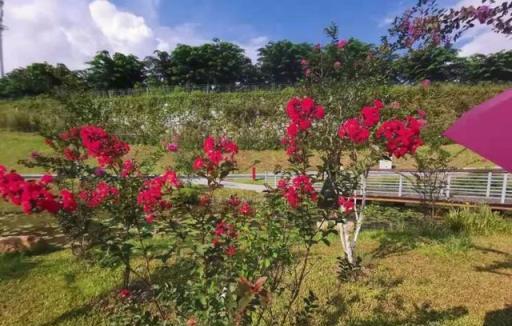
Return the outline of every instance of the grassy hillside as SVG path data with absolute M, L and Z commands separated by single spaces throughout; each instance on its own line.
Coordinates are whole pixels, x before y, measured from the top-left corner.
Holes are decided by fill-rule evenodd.
M 54 100 L 46 98 L 27 99 L 16 101 L 0 101 L 0 129 L 15 131 L 36 131 L 42 126 L 51 130 L 60 129 L 64 119 L 69 124 L 92 123 L 98 124 L 134 143 L 157 143 L 165 135 L 179 127 L 184 137 L 190 137 L 198 133 L 225 133 L 236 140 L 242 149 L 261 150 L 276 149 L 280 148 L 280 139 L 286 120 L 282 107 L 291 96 L 300 95 L 300 90 L 290 89 L 275 91 L 258 91 L 234 93 L 221 93 L 179 92 L 162 95 L 148 95 L 117 97 L 97 97 L 88 99 L 83 97 L 70 97 L 72 104 L 66 111 L 61 104 Z M 397 101 L 401 103 L 400 111 L 404 113 L 415 112 L 418 108 L 427 111 L 429 122 L 428 127 L 438 132 L 445 128 L 465 111 L 511 86 L 504 84 L 462 85 L 461 84 L 436 84 L 426 91 L 418 86 L 403 86 L 383 87 L 372 90 L 372 98 L 358 98 L 350 103 L 342 103 L 340 109 L 352 112 L 377 96 L 381 98 L 387 103 Z M 330 109 L 329 98 L 318 99 Z M 339 92 L 351 93 L 345 88 L 340 88 Z
M 42 172 L 36 169 L 29 169 L 19 164 L 19 160 L 28 158 L 33 151 L 42 152 L 48 151 L 48 147 L 44 143 L 44 139 L 35 133 L 31 133 L 4 131 L 0 131 L 0 164 L 17 170 L 24 173 Z M 276 165 L 287 166 L 287 158 L 284 150 L 242 150 L 238 156 L 239 173 L 249 173 L 254 162 L 259 161 L 256 167 L 258 172 L 273 171 Z M 478 155 L 468 150 L 464 150 L 460 145 L 447 145 L 446 148 L 455 155 L 452 164 L 458 168 L 493 168 L 494 164 L 483 159 Z M 395 162 L 396 168 L 414 168 L 414 162 L 409 159 L 400 159 Z M 162 167 L 173 163 L 168 155 L 158 165 Z M 312 161 L 314 165 L 320 162 L 318 156 L 315 156 Z

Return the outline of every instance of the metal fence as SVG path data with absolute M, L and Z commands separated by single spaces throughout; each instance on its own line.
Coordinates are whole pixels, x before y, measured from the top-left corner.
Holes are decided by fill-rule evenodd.
M 192 84 L 180 86 L 169 86 L 145 87 L 126 89 L 115 89 L 102 91 L 98 90 L 90 91 L 94 96 L 103 97 L 136 96 L 148 95 L 153 96 L 162 96 L 177 92 L 196 92 L 213 93 L 236 92 L 247 92 L 260 90 L 264 91 L 277 90 L 281 90 L 290 87 L 296 87 L 297 83 L 282 83 L 262 82 L 260 83 L 242 83 L 220 84 Z
M 476 203 L 505 204 L 512 205 L 512 176 L 502 170 L 458 170 L 454 171 L 439 172 L 438 179 L 438 183 L 434 188 L 437 193 L 432 193 L 433 197 L 442 200 Z M 388 197 L 418 199 L 422 199 L 422 193 L 425 189 L 415 181 L 418 178 L 426 177 L 417 171 L 397 170 L 372 170 L 369 174 L 366 184 L 367 195 L 377 197 L 379 196 Z M 268 172 L 256 174 L 256 179 L 275 187 L 278 180 L 283 176 Z M 236 181 L 242 179 L 250 180 L 253 174 L 236 174 L 229 176 L 229 180 Z M 316 184 L 318 189 L 320 184 Z

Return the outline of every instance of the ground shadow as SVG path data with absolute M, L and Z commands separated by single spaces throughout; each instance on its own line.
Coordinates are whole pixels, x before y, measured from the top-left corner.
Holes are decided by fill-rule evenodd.
M 473 246 L 474 249 L 484 252 L 489 253 L 497 254 L 503 257 L 503 260 L 496 260 L 492 263 L 484 266 L 478 266 L 474 267 L 475 271 L 484 272 L 490 273 L 507 276 L 512 276 L 512 272 L 505 272 L 501 270 L 507 269 L 512 271 L 512 254 L 491 248 L 487 248 L 478 246 Z
M 435 309 L 431 307 L 430 303 L 426 302 L 419 304 L 408 305 L 406 300 L 403 296 L 393 292 L 393 289 L 401 285 L 404 281 L 402 277 L 395 278 L 385 275 L 381 275 L 358 281 L 362 288 L 366 288 L 371 289 L 372 297 L 378 299 L 372 310 L 369 318 L 363 316 L 359 317 L 357 314 L 349 320 L 344 320 L 352 307 L 357 307 L 365 302 L 368 298 L 359 296 L 360 294 L 343 291 L 338 289 L 338 293 L 330 298 L 325 305 L 322 305 L 317 315 L 321 320 L 320 324 L 327 325 L 336 325 L 343 321 L 343 325 L 364 326 L 424 325 L 435 324 L 456 320 L 468 314 L 468 309 L 463 306 L 457 306 L 446 309 Z
M 397 313 L 404 311 L 406 303 L 402 297 L 398 296 L 394 296 L 391 298 L 385 298 L 372 312 L 372 318 L 355 318 L 348 321 L 344 321 L 344 324 L 354 326 L 385 326 L 408 325 L 418 325 L 441 324 L 450 321 L 456 320 L 468 314 L 468 309 L 463 306 L 457 306 L 446 309 L 433 309 L 427 302 L 420 305 L 414 305 L 413 311 L 404 316 L 403 313 Z M 329 303 L 335 305 L 335 309 L 325 313 L 322 313 L 321 324 L 328 325 L 335 325 L 339 323 L 349 310 L 350 305 L 359 303 L 362 299 L 357 296 L 353 296 L 345 298 L 340 294 L 333 298 L 333 300 Z M 389 305 L 394 305 L 394 311 L 389 311 Z
M 59 325 L 64 322 L 68 322 L 78 318 L 83 317 L 91 313 L 91 312 L 94 308 L 94 304 L 91 303 L 68 311 L 64 313 L 55 319 L 49 322 L 43 324 L 40 326 L 50 326 Z
M 390 230 L 376 235 L 375 239 L 379 241 L 379 246 L 370 254 L 377 258 L 383 258 L 394 255 L 399 255 L 425 244 L 442 243 L 454 236 L 454 234 L 439 226 L 434 224 L 420 224 L 410 225 L 401 230 L 394 231 Z
M 32 259 L 28 255 L 17 253 L 10 254 L 0 254 L 0 282 L 5 281 L 22 278 L 25 275 L 33 268 L 38 265 L 38 262 Z
M 507 305 L 504 309 L 491 311 L 486 313 L 483 326 L 507 326 L 512 325 L 512 305 Z

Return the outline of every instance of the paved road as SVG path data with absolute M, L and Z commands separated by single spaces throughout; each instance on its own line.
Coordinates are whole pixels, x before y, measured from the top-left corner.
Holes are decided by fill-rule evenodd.
M 223 181 L 221 184 L 226 188 L 230 189 L 245 190 L 251 191 L 262 192 L 266 189 L 265 186 L 261 185 L 255 185 L 242 183 L 238 183 L 229 181 Z M 207 183 L 206 179 L 192 179 L 191 182 L 192 184 L 201 185 L 207 185 Z

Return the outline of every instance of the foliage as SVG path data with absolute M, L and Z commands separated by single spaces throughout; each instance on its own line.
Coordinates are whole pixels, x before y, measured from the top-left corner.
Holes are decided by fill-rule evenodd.
M 249 59 L 244 54 L 244 50 L 235 44 L 214 39 L 214 43 L 207 43 L 199 46 L 179 45 L 174 49 L 170 56 L 171 83 L 174 85 L 185 85 L 194 84 L 198 85 L 233 84 L 236 82 L 246 83 L 254 78 L 254 70 Z
M 309 57 L 313 50 L 312 45 L 305 43 L 300 43 L 296 44 L 286 40 L 281 40 L 283 41 L 270 42 L 258 50 L 259 55 L 258 62 L 264 80 L 273 83 L 279 83 L 292 84 L 302 79 L 303 75 L 303 71 L 301 61 L 304 59 Z
M 503 232 L 509 233 L 512 229 L 511 222 L 507 221 L 497 212 L 492 211 L 491 208 L 485 205 L 481 205 L 475 208 L 471 207 L 455 208 L 451 209 L 444 218 L 444 222 L 448 228 L 454 232 L 461 233 L 465 233 L 471 235 L 477 235 L 482 234 L 486 235 L 494 233 Z
M 512 51 L 503 51 L 485 56 L 485 55 L 478 54 L 468 57 L 465 66 L 465 73 L 463 76 L 462 80 L 467 81 L 472 81 L 472 82 L 485 80 L 490 81 L 508 81 L 512 79 Z
M 411 51 L 394 62 L 394 70 L 398 80 L 412 82 L 425 80 L 436 81 L 454 81 L 462 79 L 465 67 L 463 58 L 458 57 L 457 50 L 449 48 L 431 46 L 426 48 Z
M 144 81 L 143 63 L 134 55 L 127 55 L 120 53 L 114 53 L 112 56 L 108 51 L 104 50 L 97 53 L 95 57 L 91 61 L 87 63 L 89 67 L 87 68 L 85 73 L 87 81 L 91 88 L 98 90 L 115 90 L 120 89 L 133 88 Z
M 77 73 L 71 71 L 63 64 L 58 64 L 55 66 L 46 63 L 34 63 L 24 68 L 17 68 L 7 74 L 4 78 L 0 79 L 0 97 L 7 98 L 16 98 L 28 96 L 35 96 L 43 94 L 52 94 L 60 90 L 71 91 L 86 87 Z
M 154 52 L 154 56 L 149 56 L 145 58 L 144 62 L 146 73 L 146 77 L 145 82 L 148 87 L 152 87 L 167 86 L 172 85 L 172 69 L 173 67 L 171 57 L 169 53 L 165 51 L 155 50 Z

